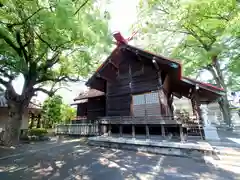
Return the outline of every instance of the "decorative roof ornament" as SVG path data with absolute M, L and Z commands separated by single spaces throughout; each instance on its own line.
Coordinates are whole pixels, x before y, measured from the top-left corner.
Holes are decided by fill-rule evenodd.
M 131 36 L 126 39 L 125 39 L 119 31 L 115 31 L 114 33 L 113 31 L 113 37 L 115 38 L 116 42 L 117 45 L 124 44 L 129 44 L 127 43 L 133 39 L 133 38 L 137 33 L 137 31 L 134 31 Z

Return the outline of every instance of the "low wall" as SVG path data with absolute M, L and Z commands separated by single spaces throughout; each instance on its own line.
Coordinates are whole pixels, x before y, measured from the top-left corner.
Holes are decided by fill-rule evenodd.
M 55 126 L 55 134 L 58 135 L 62 134 L 63 135 L 80 135 L 89 136 L 98 135 L 99 131 L 98 129 L 98 125 L 96 124 L 60 124 Z
M 207 145 L 199 144 L 186 143 L 166 142 L 159 142 L 147 140 L 136 140 L 121 138 L 96 137 L 90 137 L 88 143 L 90 145 L 119 149 L 124 149 L 138 151 L 153 153 L 158 154 L 169 155 L 178 156 L 189 157 L 193 158 L 200 159 L 205 155 L 212 155 L 214 154 L 214 150 L 211 146 Z

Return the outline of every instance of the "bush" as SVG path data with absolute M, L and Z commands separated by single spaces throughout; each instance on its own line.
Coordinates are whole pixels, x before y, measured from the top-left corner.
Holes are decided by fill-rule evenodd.
M 40 137 L 44 136 L 48 133 L 46 129 L 42 128 L 34 128 L 29 130 L 29 135 L 32 136 L 36 136 Z

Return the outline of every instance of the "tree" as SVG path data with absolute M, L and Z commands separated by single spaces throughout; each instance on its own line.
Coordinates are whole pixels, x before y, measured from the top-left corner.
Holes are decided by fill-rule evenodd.
M 240 54 L 240 10 L 239 4 L 235 1 L 221 0 L 184 1 L 180 0 L 169 1 L 165 0 L 158 1 L 154 0 L 149 0 L 147 4 L 144 4 L 142 0 L 140 4 L 142 8 L 147 6 L 152 15 L 149 15 L 148 12 L 142 13 L 143 14 L 141 19 L 143 23 L 141 25 L 143 31 L 150 33 L 157 32 L 153 38 L 157 39 L 153 45 L 153 50 L 159 50 L 169 56 L 182 60 L 184 65 L 184 71 L 185 75 L 196 75 L 204 70 L 211 73 L 216 85 L 225 89 L 226 93 L 219 102 L 223 115 L 224 119 L 229 126 L 230 124 L 230 118 L 229 103 L 227 99 L 227 92 L 229 85 L 235 84 L 234 81 L 239 80 L 239 72 L 240 66 L 239 62 Z M 159 42 L 168 43 L 166 47 L 162 46 Z M 161 36 L 160 41 L 156 36 Z M 161 35 L 159 32 L 166 33 Z
M 108 30 L 107 22 L 99 16 L 99 10 L 91 0 L 79 0 L 75 1 L 69 0 L 51 0 L 41 1 L 35 0 L 31 1 L 25 0 L 3 0 L 0 9 L 0 43 L 1 47 L 0 52 L 0 84 L 6 89 L 5 94 L 8 101 L 9 113 L 9 120 L 3 138 L 5 145 L 10 145 L 18 142 L 23 110 L 27 107 L 32 97 L 39 91 L 52 95 L 56 91 L 55 87 L 50 90 L 45 86 L 52 83 L 55 85 L 63 82 L 76 81 L 82 77 L 87 75 L 91 70 L 97 66 L 102 52 L 106 50 L 110 41 Z M 21 94 L 17 94 L 12 85 L 12 81 L 21 74 L 24 78 L 24 83 Z M 96 57 L 97 60 L 92 60 Z
M 53 95 L 55 96 L 50 97 L 44 101 L 43 106 L 42 117 L 44 124 L 44 128 L 52 128 L 54 124 L 57 124 L 61 122 L 62 120 L 62 107 L 63 103 L 62 101 L 62 97 L 58 95 Z
M 72 106 L 70 106 L 66 104 L 62 104 L 61 112 L 62 116 L 62 120 L 61 121 L 65 124 L 69 124 L 71 121 L 72 120 L 75 118 L 77 113 L 76 114 L 76 109 L 71 107 Z

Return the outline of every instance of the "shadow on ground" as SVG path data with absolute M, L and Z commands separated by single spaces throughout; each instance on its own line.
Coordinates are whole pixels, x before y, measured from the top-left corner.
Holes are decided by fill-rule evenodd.
M 66 180 L 116 180 L 130 179 L 143 180 L 155 180 L 188 179 L 215 179 L 220 180 L 237 179 L 237 174 L 221 169 L 217 169 L 211 165 L 191 159 L 178 157 L 164 156 L 138 152 L 103 148 L 97 147 L 90 147 L 83 144 L 82 145 L 77 142 L 76 142 L 59 147 L 53 148 L 35 153 L 31 153 L 3 160 L 0 160 L 0 179 L 9 179 L 13 180 L 22 179 L 33 179 Z

